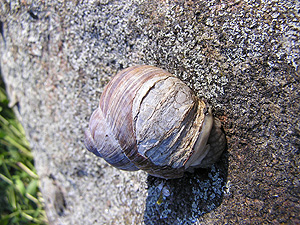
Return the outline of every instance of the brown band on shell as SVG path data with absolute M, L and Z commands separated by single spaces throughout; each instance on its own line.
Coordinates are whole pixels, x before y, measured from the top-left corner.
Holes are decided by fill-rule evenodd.
M 89 127 L 86 133 L 86 141 L 85 139 L 86 146 L 89 146 L 88 150 L 101 157 L 105 159 L 109 163 L 119 169 L 135 171 L 139 169 L 130 161 L 126 155 L 122 153 L 122 150 L 117 140 L 113 137 L 111 132 L 109 128 L 106 123 L 106 121 L 100 108 L 97 108 L 92 115 L 90 121 Z M 101 151 L 104 149 L 108 150 L 110 151 Z

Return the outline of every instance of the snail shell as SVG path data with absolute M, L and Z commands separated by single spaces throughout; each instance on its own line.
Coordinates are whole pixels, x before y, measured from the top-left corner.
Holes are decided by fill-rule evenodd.
M 210 108 L 206 102 L 198 98 L 187 85 L 166 71 L 156 67 L 144 65 L 139 65 L 122 70 L 107 84 L 101 96 L 99 106 L 93 113 L 90 119 L 89 127 L 85 132 L 85 145 L 88 150 L 101 157 L 118 169 L 133 171 L 141 169 L 154 176 L 168 179 L 182 177 L 184 172 L 190 168 L 207 167 L 216 162 L 219 158 L 226 145 L 226 140 L 219 121 L 214 119 Z

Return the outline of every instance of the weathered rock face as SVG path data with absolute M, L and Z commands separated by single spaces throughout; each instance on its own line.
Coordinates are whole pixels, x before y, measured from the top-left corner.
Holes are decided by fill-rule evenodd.
M 264 3 L 257 1 L 133 1 L 90 1 L 85 3 L 53 1 L 46 3 L 36 2 L 29 5 L 24 1 L 1 4 L 1 68 L 12 102 L 19 114 L 33 148 L 38 172 L 50 222 L 54 224 L 75 224 L 82 220 L 87 224 L 208 224 L 241 223 L 246 224 L 275 223 L 300 223 L 299 209 L 300 183 L 299 171 L 300 125 L 299 75 L 300 69 L 300 5 L 298 1 L 271 1 Z M 136 64 L 147 64 L 161 67 L 176 75 L 196 91 L 200 97 L 204 97 L 212 103 L 216 117 L 222 121 L 228 143 L 228 149 L 219 162 L 210 170 L 199 170 L 180 179 L 163 182 L 170 192 L 160 205 L 156 203 L 163 180 L 148 176 L 143 172 L 127 172 L 116 170 L 84 149 L 83 132 L 87 125 L 90 114 L 97 106 L 103 87 L 114 74 L 121 69 Z

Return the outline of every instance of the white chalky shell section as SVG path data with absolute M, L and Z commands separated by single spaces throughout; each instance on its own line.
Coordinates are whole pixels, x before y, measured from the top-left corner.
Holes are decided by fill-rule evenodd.
M 197 133 L 203 121 L 203 113 L 202 108 L 195 109 L 201 113 L 196 113 L 196 118 L 187 118 L 188 113 L 196 104 L 191 91 L 185 84 L 175 77 L 167 77 L 163 76 L 146 82 L 140 89 L 136 96 L 143 96 L 136 99 L 133 104 L 133 116 L 135 124 L 137 144 L 139 153 L 149 159 L 155 164 L 161 166 L 171 166 L 174 168 L 182 167 L 193 151 L 194 144 L 197 139 Z

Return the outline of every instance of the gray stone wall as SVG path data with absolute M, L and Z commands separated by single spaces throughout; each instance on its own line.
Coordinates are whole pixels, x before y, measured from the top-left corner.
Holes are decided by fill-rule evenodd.
M 50 224 L 100 224 L 225 224 L 300 223 L 299 210 L 300 185 L 299 172 L 300 124 L 299 120 L 300 102 L 299 98 L 300 48 L 300 5 L 298 1 L 122 1 L 49 1 L 2 1 L 0 10 L 1 32 L 0 42 L 1 60 L 1 71 L 6 83 L 11 102 L 19 116 L 32 146 L 38 173 L 41 179 L 41 188 L 46 204 Z M 198 170 L 193 174 L 186 174 L 183 179 L 166 181 L 149 176 L 143 172 L 127 172 L 116 170 L 87 151 L 83 144 L 83 132 L 87 125 L 91 112 L 95 109 L 104 86 L 114 74 L 123 68 L 138 64 L 147 64 L 157 66 L 167 70 L 181 79 L 193 89 L 197 95 L 207 99 L 213 106 L 215 116 L 221 120 L 227 137 L 228 148 L 218 163 L 208 170 Z M 170 190 L 170 196 L 164 198 L 162 204 L 157 204 L 162 183 Z

